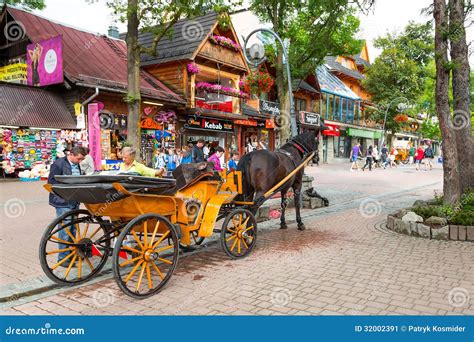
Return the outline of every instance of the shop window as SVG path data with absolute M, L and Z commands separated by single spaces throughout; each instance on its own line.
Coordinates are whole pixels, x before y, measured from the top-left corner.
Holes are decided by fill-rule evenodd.
M 327 118 L 331 120 L 334 120 L 334 95 L 330 94 L 327 97 L 327 107 L 328 109 L 327 114 Z
M 321 114 L 321 103 L 320 99 L 316 99 L 318 100 L 312 100 L 312 112 L 316 113 Z
M 347 118 L 347 122 L 352 123 L 353 123 L 354 119 L 354 111 L 355 101 L 351 100 L 348 100 L 348 107 Z
M 348 100 L 344 98 L 342 98 L 340 99 L 341 103 L 341 122 L 346 122 L 347 114 L 347 108 Z
M 306 111 L 306 100 L 297 98 L 295 98 L 295 108 L 297 112 L 302 111 Z
M 320 107 L 321 113 L 320 113 L 323 118 L 327 119 L 327 105 L 326 96 L 325 94 L 321 94 L 320 103 Z
M 334 111 L 333 116 L 334 120 L 340 120 L 341 118 L 340 104 L 341 100 L 339 96 L 335 96 L 334 101 Z

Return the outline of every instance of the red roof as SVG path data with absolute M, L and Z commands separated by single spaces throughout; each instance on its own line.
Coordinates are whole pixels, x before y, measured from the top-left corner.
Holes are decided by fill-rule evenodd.
M 26 34 L 31 41 L 35 42 L 61 35 L 63 39 L 63 49 L 64 73 L 66 78 L 73 82 L 93 87 L 102 86 L 120 91 L 125 93 L 127 88 L 127 49 L 125 41 L 72 28 L 46 19 L 19 9 L 8 7 L 8 11 L 16 21 L 20 22 L 26 28 Z M 182 98 L 167 87 L 157 79 L 145 71 L 141 71 L 141 90 L 142 96 L 175 102 L 185 102 Z

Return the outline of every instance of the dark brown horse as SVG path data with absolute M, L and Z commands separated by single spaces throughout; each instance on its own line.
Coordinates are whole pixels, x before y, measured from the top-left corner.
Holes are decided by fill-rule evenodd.
M 318 140 L 313 130 L 296 136 L 288 142 L 275 151 L 261 150 L 255 151 L 245 155 L 241 158 L 238 164 L 237 170 L 242 171 L 243 195 L 243 199 L 248 202 L 255 201 L 255 203 L 250 209 L 255 213 L 265 200 L 263 195 L 290 173 L 299 165 L 314 151 L 316 152 L 313 162 L 319 162 L 318 151 Z M 286 229 L 285 211 L 288 201 L 285 197 L 289 188 L 293 188 L 294 193 L 298 230 L 304 230 L 305 228 L 300 215 L 302 180 L 304 168 L 302 168 L 284 184 L 281 188 L 276 191 L 281 191 L 281 229 Z

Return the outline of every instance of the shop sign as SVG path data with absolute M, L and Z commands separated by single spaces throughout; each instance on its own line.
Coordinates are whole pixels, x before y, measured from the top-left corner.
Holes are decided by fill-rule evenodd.
M 325 125 L 328 129 L 323 131 L 323 135 L 328 136 L 340 136 L 340 126 L 338 125 L 333 124 L 325 123 Z
M 189 118 L 187 124 L 188 128 L 194 128 L 207 130 L 214 131 L 233 132 L 234 128 L 232 122 L 228 121 L 223 121 L 215 119 L 201 118 Z
M 348 128 L 347 130 L 347 134 L 350 136 L 362 137 L 363 138 L 373 139 L 375 136 L 375 132 L 361 129 L 352 128 Z
M 234 123 L 238 125 L 251 126 L 257 126 L 257 121 L 249 119 L 245 120 L 242 120 L 238 119 L 240 120 L 235 120 Z
M 144 117 L 146 118 L 141 118 L 140 123 L 140 127 L 146 129 L 156 129 L 161 130 L 163 129 L 163 125 L 157 123 L 153 118 L 149 117 Z
M 300 111 L 300 117 L 299 115 L 300 123 L 302 124 L 314 126 L 320 126 L 320 115 L 316 113 L 307 112 L 303 111 Z
M 262 113 L 269 114 L 274 115 L 272 116 L 280 115 L 280 107 L 279 109 L 280 104 L 276 102 L 272 102 L 263 100 L 260 100 L 260 110 Z
M 266 120 L 265 121 L 265 128 L 271 129 L 275 128 L 275 124 L 273 119 L 268 119 Z
M 11 64 L 6 66 L 0 67 L 0 81 L 12 83 L 26 83 L 27 77 L 27 67 L 26 63 L 17 63 Z
M 89 133 L 89 143 L 90 155 L 94 161 L 95 170 L 101 170 L 101 153 L 100 134 L 101 130 L 100 126 L 99 109 L 99 103 L 88 103 L 88 117 Z
M 116 171 L 120 170 L 120 166 L 124 163 L 122 161 L 118 160 L 107 159 L 104 161 L 102 161 L 102 170 L 107 171 Z
M 27 84 L 31 86 L 44 86 L 54 84 L 63 83 L 63 67 L 62 44 L 62 36 L 61 35 L 35 43 L 29 44 L 27 47 Z

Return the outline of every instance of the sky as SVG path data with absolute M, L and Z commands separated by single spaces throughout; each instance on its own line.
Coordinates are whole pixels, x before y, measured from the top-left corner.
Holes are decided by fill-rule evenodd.
M 427 22 L 430 18 L 421 14 L 421 10 L 431 4 L 433 0 L 377 0 L 374 8 L 366 15 L 360 15 L 361 25 L 358 37 L 364 39 L 368 42 L 369 56 L 372 62 L 380 52 L 373 47 L 373 40 L 378 37 L 388 32 L 399 32 L 407 25 L 410 20 L 421 23 Z M 45 0 L 46 6 L 45 10 L 35 12 L 47 18 L 78 28 L 97 33 L 107 34 L 108 26 L 115 23 L 121 32 L 125 31 L 126 25 L 118 22 L 112 15 L 104 0 Z M 239 35 L 246 35 L 255 28 L 263 26 L 258 21 L 249 11 L 233 16 L 234 27 Z M 468 30 L 468 43 L 474 41 L 474 23 Z M 474 42 L 471 46 L 470 65 L 474 69 Z

